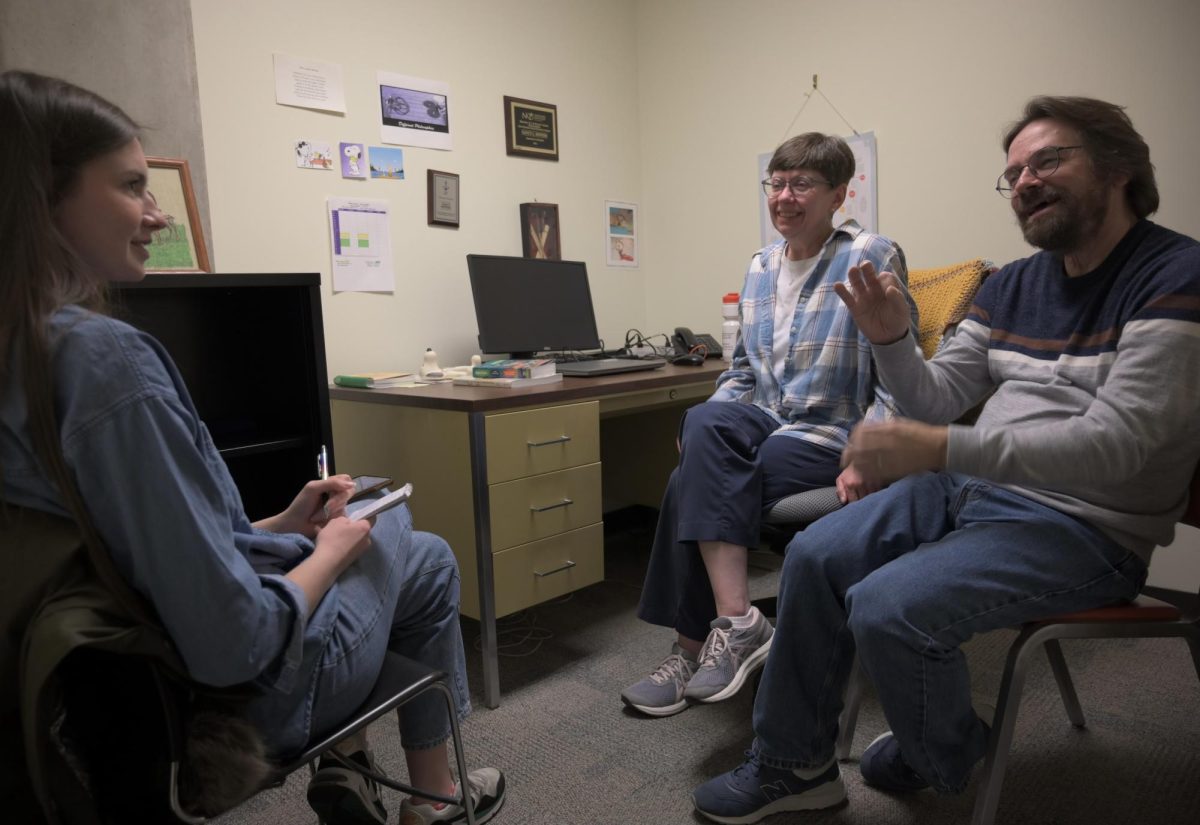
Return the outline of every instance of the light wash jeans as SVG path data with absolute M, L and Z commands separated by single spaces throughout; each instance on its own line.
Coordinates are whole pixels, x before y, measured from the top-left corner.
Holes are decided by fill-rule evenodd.
M 1088 524 L 998 486 L 954 473 L 926 473 L 909 477 L 817 521 L 794 538 L 785 557 L 778 602 L 778 623 L 754 709 L 755 749 L 763 763 L 783 769 L 826 765 L 833 756 L 843 692 L 856 651 L 878 692 L 882 708 L 905 758 L 939 793 L 960 793 L 985 750 L 987 733 L 972 706 L 969 674 L 960 645 L 977 633 L 1016 625 L 1057 613 L 1085 609 L 1133 598 L 1145 582 L 1145 562 Z
M 460 580 L 455 558 L 446 542 L 434 534 L 413 531 L 410 512 L 404 504 L 380 515 L 371 532 L 372 546 L 350 567 L 324 597 L 338 599 L 337 616 L 307 685 L 292 694 L 293 703 L 301 689 L 307 706 L 307 730 L 282 743 L 285 750 L 300 749 L 308 739 L 337 728 L 361 705 L 376 682 L 387 649 L 447 673 L 460 719 L 471 712 L 458 610 Z M 451 732 L 443 697 L 431 691 L 403 705 L 399 712 L 402 743 L 406 749 L 427 749 L 447 740 Z M 272 715 L 269 708 L 257 708 L 257 719 Z M 268 704 L 287 703 L 286 697 L 265 698 Z

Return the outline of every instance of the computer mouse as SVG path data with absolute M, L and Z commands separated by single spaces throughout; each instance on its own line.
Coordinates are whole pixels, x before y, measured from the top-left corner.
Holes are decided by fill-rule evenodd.
M 705 359 L 700 353 L 690 353 L 674 357 L 670 362 L 675 365 L 696 366 L 703 366 Z

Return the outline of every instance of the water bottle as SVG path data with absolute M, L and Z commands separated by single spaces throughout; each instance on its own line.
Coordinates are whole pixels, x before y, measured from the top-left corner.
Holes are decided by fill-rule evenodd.
M 740 293 L 732 292 L 726 294 L 722 300 L 722 358 L 726 361 L 732 361 L 733 354 L 740 328 L 738 317 Z

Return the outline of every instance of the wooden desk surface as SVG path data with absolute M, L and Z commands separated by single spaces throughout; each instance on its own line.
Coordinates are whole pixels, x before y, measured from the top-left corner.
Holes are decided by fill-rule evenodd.
M 564 376 L 563 382 L 513 389 L 460 386 L 444 383 L 411 388 L 357 389 L 330 385 L 330 400 L 353 401 L 468 412 L 482 412 L 599 397 L 706 382 L 714 386 L 716 378 L 729 365 L 721 359 L 711 358 L 699 367 L 666 365 L 659 369 L 640 372 L 582 378 Z

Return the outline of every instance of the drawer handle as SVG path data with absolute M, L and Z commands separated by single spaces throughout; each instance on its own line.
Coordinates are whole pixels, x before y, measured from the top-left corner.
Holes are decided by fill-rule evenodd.
M 548 505 L 537 507 L 539 506 L 531 506 L 530 509 L 533 512 L 542 512 L 566 506 L 573 504 L 573 500 L 564 497 L 561 501 Z
M 565 434 L 557 438 L 546 441 L 538 442 L 533 442 L 527 441 L 527 446 L 532 447 L 538 447 L 564 443 L 571 442 L 571 437 Z
M 577 566 L 575 562 L 568 559 L 565 563 L 558 567 L 545 572 L 534 571 L 534 575 L 537 577 L 546 577 L 572 568 Z

